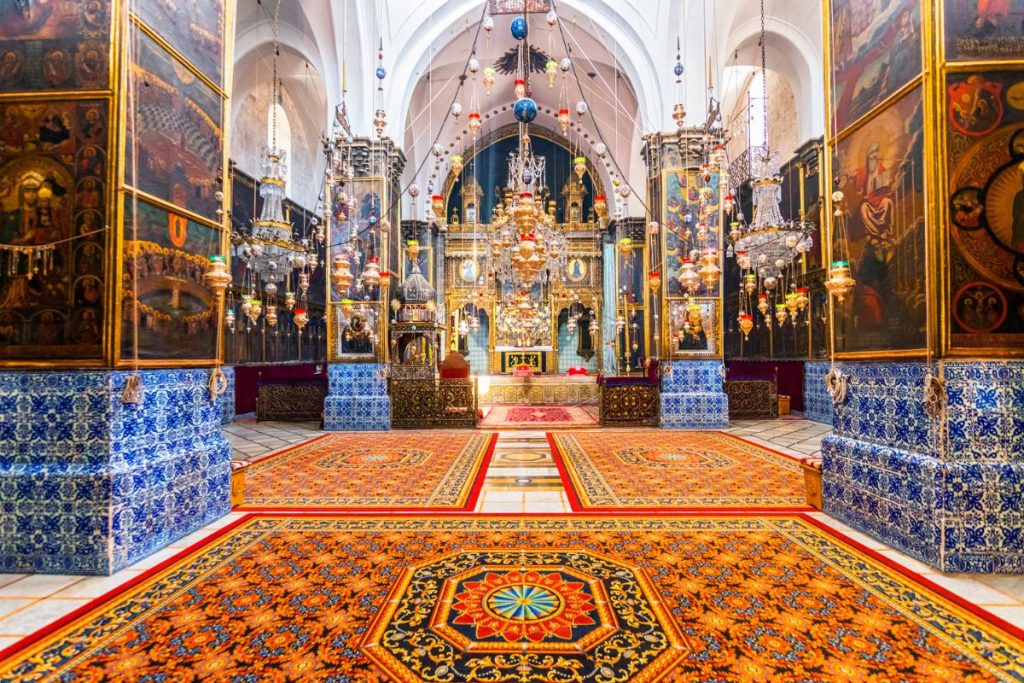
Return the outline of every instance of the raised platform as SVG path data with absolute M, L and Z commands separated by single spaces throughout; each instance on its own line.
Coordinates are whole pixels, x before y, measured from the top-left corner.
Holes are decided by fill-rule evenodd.
M 599 399 L 599 390 L 595 376 L 538 375 L 531 377 L 515 377 L 492 375 L 479 377 L 479 403 L 483 405 L 521 405 L 525 404 L 562 405 L 597 404 Z

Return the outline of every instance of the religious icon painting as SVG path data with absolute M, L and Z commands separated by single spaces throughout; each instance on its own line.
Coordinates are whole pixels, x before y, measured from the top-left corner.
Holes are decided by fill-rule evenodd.
M 848 216 L 848 233 L 851 265 L 857 286 L 844 305 L 849 308 L 836 327 L 836 348 L 837 352 L 872 352 L 921 349 L 925 346 L 926 309 L 925 302 L 925 181 L 922 100 L 921 88 L 915 89 L 874 116 L 865 124 L 837 142 L 834 167 L 839 186 L 845 197 L 842 208 Z M 970 220 L 970 197 L 965 195 L 962 207 L 965 220 Z
M 588 267 L 586 261 L 578 257 L 574 257 L 569 260 L 566 270 L 566 275 L 570 282 L 577 284 L 584 282 L 588 276 Z
M 830 22 L 831 86 L 836 135 L 891 96 L 922 72 L 921 24 L 921 0 L 892 0 L 888 2 L 857 0 L 832 0 Z
M 138 62 L 131 71 L 138 82 L 136 105 L 127 114 L 128 155 L 136 154 L 137 163 L 128 165 L 125 172 L 126 184 L 213 221 L 220 221 L 215 212 L 222 204 L 216 197 L 221 188 L 224 158 L 221 122 L 223 107 L 221 96 L 145 34 L 135 29 Z M 166 159 L 174 159 L 176 163 L 166 164 Z M 142 87 L 143 82 L 149 83 L 150 87 Z
M 459 267 L 459 275 L 461 280 L 465 283 L 475 284 L 479 275 L 479 266 L 476 260 L 471 258 L 467 258 L 462 261 Z
M 693 297 L 685 301 L 671 301 L 669 307 L 670 322 L 669 335 L 669 347 L 673 358 L 708 358 L 719 357 L 721 353 L 721 343 L 719 303 L 717 298 Z
M 216 297 L 203 281 L 210 255 L 221 253 L 222 231 L 170 213 L 145 201 L 125 196 L 123 272 L 122 276 L 121 359 L 133 358 L 136 330 L 140 360 L 210 360 L 216 356 L 217 312 Z
M 1017 70 L 949 74 L 946 85 L 949 184 L 950 276 L 951 344 L 957 348 L 1024 349 L 1024 80 Z
M 994 59 L 1024 59 L 1024 0 L 945 0 L 945 47 L 946 59 L 953 61 Z
M 224 44 L 221 37 L 224 33 L 225 10 L 223 0 L 181 0 L 174 2 L 158 0 L 140 0 L 131 6 L 142 21 L 158 32 L 167 43 L 218 86 L 223 83 Z
M 0 3 L 0 90 L 6 93 L 55 90 L 100 89 L 108 87 L 110 79 L 110 33 L 111 27 L 110 2 L 105 0 L 64 0 L 60 2 L 11 1 Z

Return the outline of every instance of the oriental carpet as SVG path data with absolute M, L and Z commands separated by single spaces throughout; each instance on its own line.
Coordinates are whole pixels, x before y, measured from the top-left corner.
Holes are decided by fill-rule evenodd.
M 753 516 L 623 516 L 603 519 L 585 516 L 248 516 L 216 536 L 0 654 L 0 680 L 246 680 L 595 682 L 630 681 L 954 681 L 1024 680 L 1024 633 L 993 617 L 798 514 Z
M 573 509 L 579 511 L 650 510 L 690 510 L 742 509 L 752 510 L 808 510 L 804 492 L 803 475 L 799 463 L 792 458 L 720 432 L 697 432 L 654 430 L 606 430 L 548 434 L 552 451 L 564 481 Z
M 497 439 L 494 433 L 463 431 L 426 431 L 415 433 L 334 433 L 256 461 L 246 470 L 245 503 L 239 510 L 267 510 L 340 511 L 350 509 L 365 511 L 473 510 Z
M 483 428 L 518 429 L 541 429 L 592 428 L 598 426 L 597 405 L 494 405 L 479 425 Z

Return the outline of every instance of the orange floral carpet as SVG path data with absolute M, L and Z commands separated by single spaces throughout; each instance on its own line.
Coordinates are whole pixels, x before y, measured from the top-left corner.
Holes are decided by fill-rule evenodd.
M 245 503 L 238 509 L 320 509 L 329 511 L 352 508 L 362 510 L 473 510 L 498 435 L 484 432 L 427 431 L 416 433 L 334 433 L 256 462 L 246 470 Z
M 795 460 L 726 434 L 715 432 L 601 430 L 597 432 L 549 433 L 550 443 L 574 510 L 661 509 L 807 509 L 801 468 Z
M 801 515 L 746 517 L 685 516 L 561 517 L 428 516 L 252 516 L 221 533 L 217 538 L 154 569 L 117 594 L 101 598 L 60 623 L 0 653 L 0 680 L 363 681 L 610 683 L 614 681 L 1020 681 L 1024 675 L 1024 633 L 926 582 L 891 567 L 881 558 L 826 531 Z

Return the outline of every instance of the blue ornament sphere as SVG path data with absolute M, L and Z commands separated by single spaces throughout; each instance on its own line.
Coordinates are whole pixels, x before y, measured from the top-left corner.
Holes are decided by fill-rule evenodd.
M 680 76 L 682 75 L 684 71 L 684 67 L 682 63 L 677 62 L 674 68 L 674 72 L 676 76 Z
M 538 109 L 534 100 L 528 97 L 524 97 L 516 101 L 514 105 L 514 115 L 517 121 L 524 123 L 529 123 L 533 121 L 537 115 Z
M 376 77 L 380 80 L 384 80 L 387 74 L 386 69 L 382 66 L 378 66 L 375 71 Z
M 519 16 L 512 20 L 510 27 L 510 30 L 513 37 L 517 40 L 523 40 L 528 34 L 528 25 L 524 17 Z

